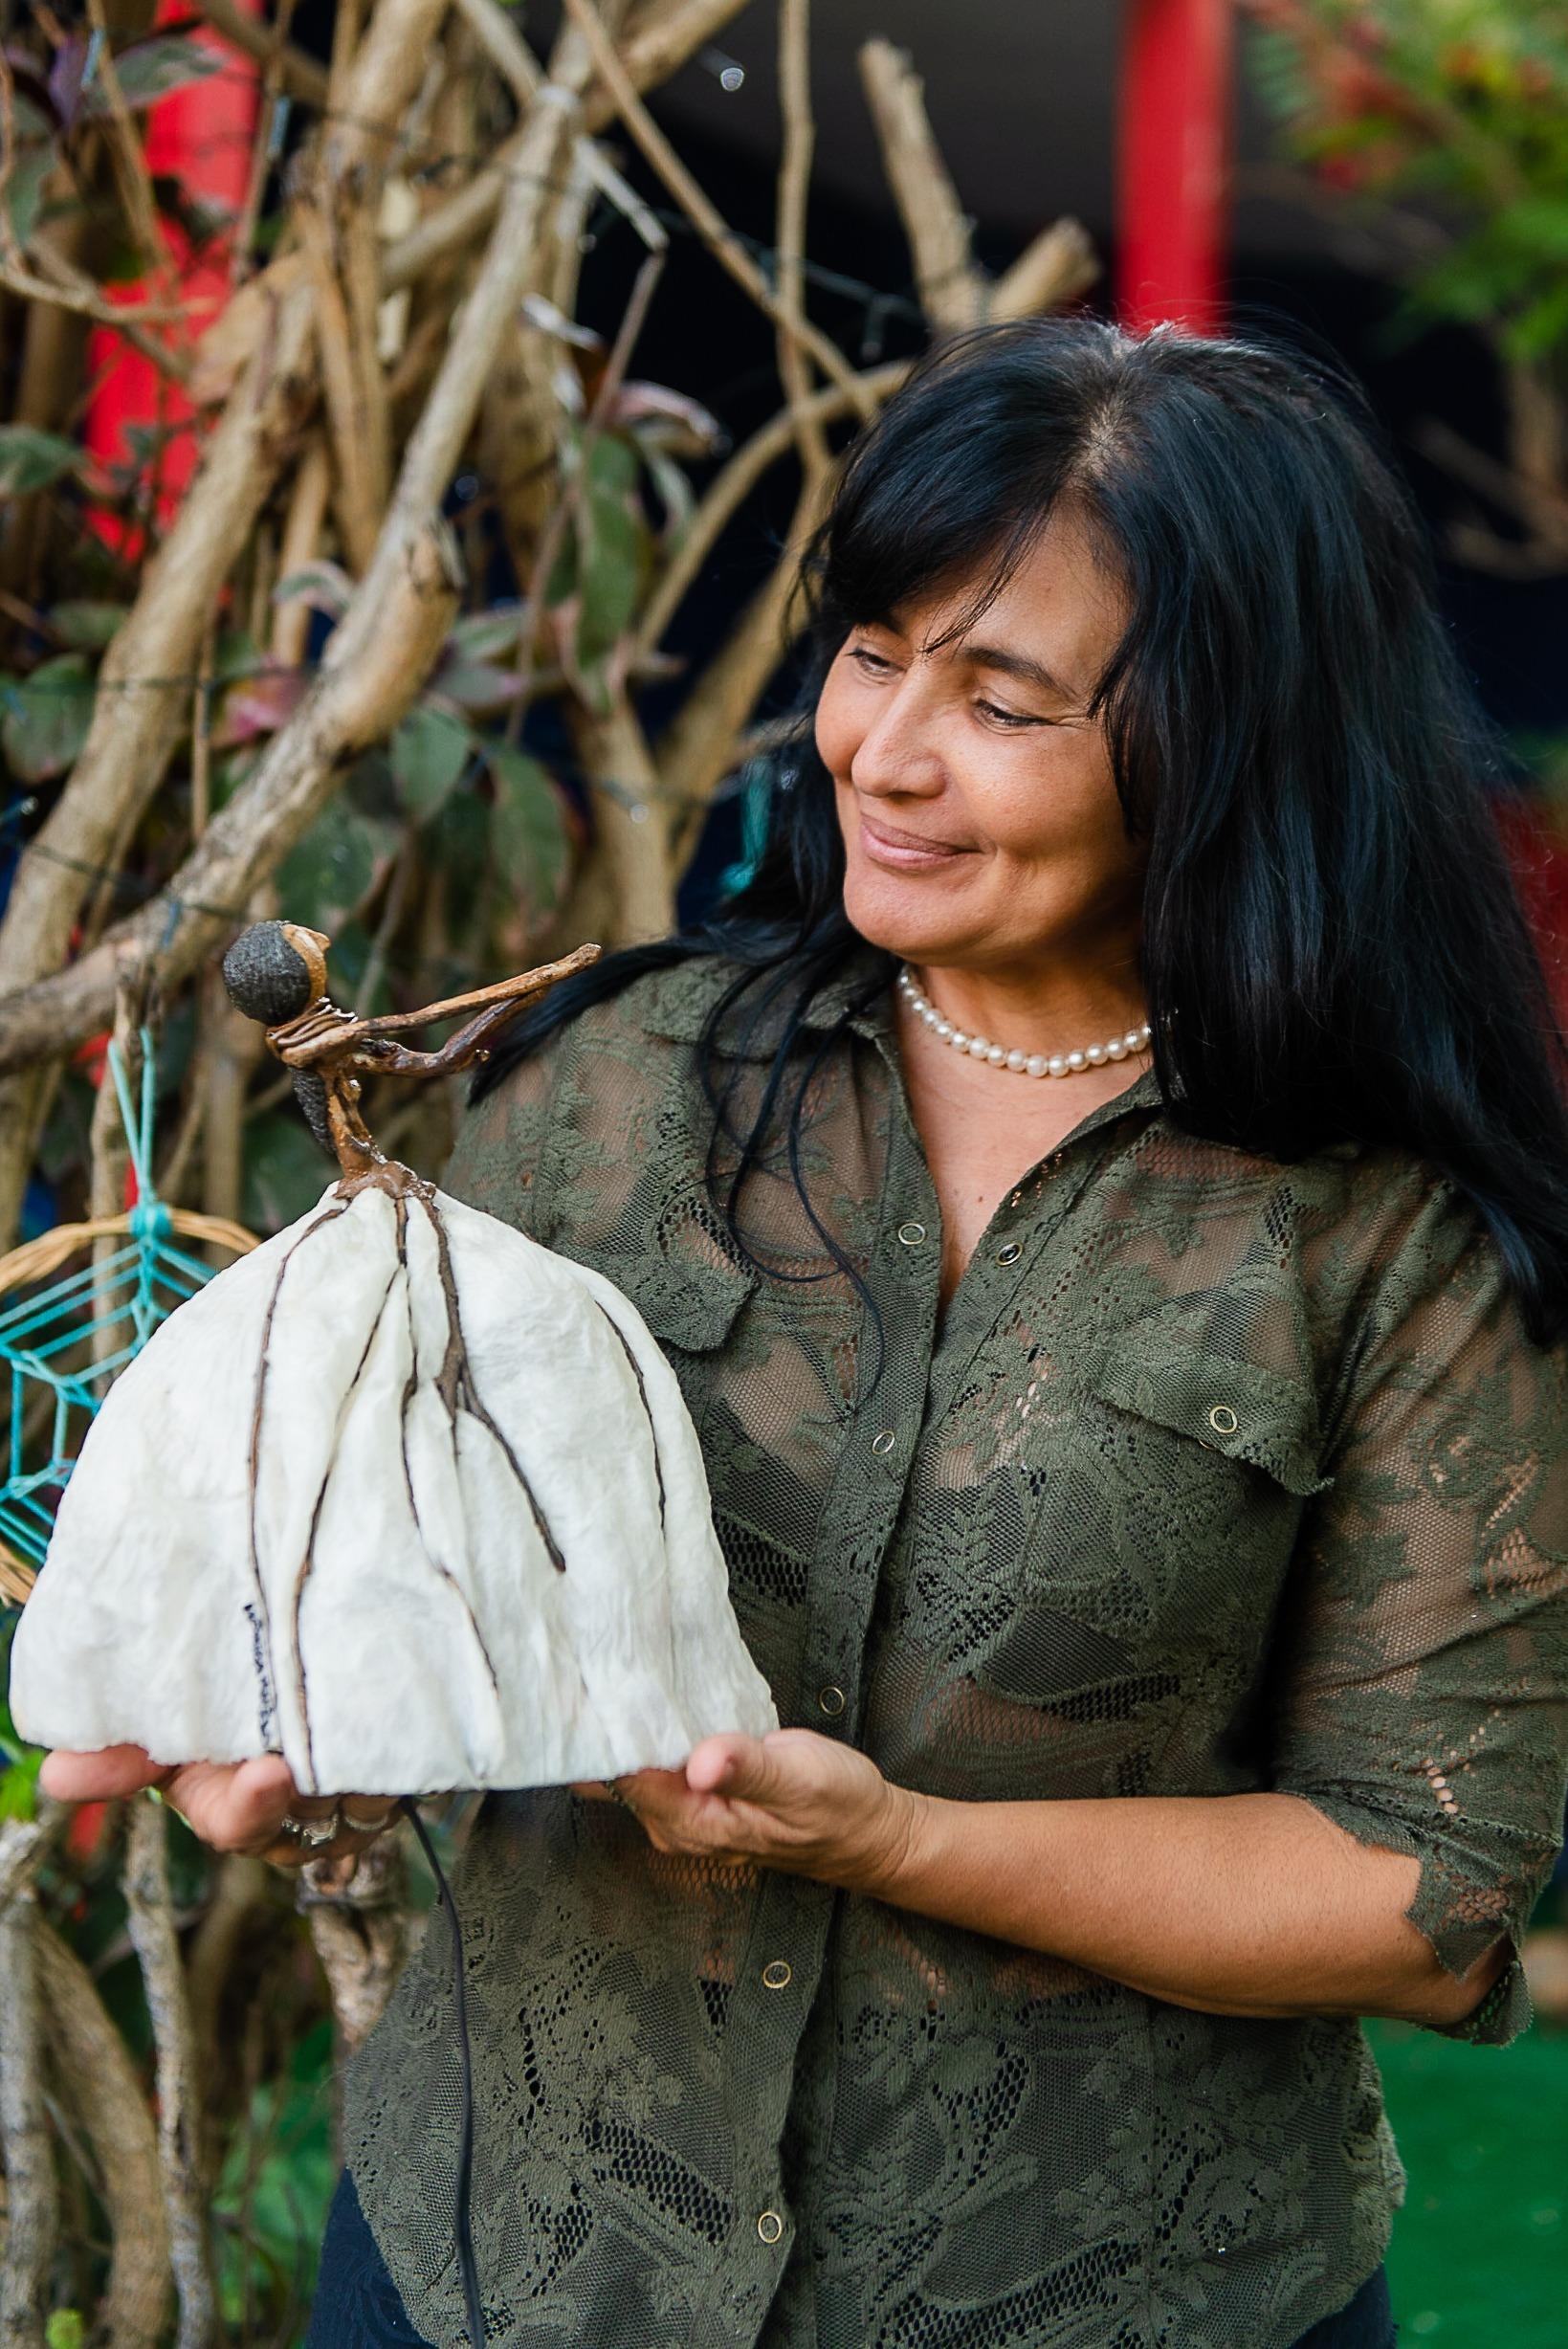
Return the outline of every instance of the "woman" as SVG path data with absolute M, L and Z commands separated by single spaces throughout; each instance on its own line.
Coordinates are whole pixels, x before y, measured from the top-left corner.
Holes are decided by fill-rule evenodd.
M 1557 1042 L 1482 794 L 1478 748 L 1407 503 L 1343 393 L 1294 355 L 1057 321 L 978 332 L 933 356 L 852 453 L 811 565 L 820 666 L 813 742 L 779 778 L 772 843 L 755 881 L 704 930 L 599 965 L 498 1053 L 462 1134 L 449 1186 L 619 1281 L 672 1355 L 701 1434 L 740 1625 L 777 1693 L 781 1733 L 707 1740 L 683 1771 L 486 1802 L 458 1884 L 477 2106 L 474 2232 L 491 2338 L 692 2349 L 1380 2349 L 1393 2336 L 1380 2266 L 1401 2179 L 1358 2017 L 1386 2014 L 1496 2042 L 1528 2011 L 1513 1950 L 1562 1817 L 1568 1689 L 1568 1153 Z M 451 2222 L 458 2072 L 446 1940 L 431 1935 L 358 2066 L 314 2338 L 335 2344 L 466 2338 Z M 212 1841 L 289 1855 L 280 1763 L 170 1784 Z

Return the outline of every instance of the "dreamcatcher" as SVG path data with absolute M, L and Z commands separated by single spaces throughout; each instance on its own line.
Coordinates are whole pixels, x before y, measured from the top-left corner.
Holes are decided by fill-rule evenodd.
M 143 1029 L 140 1103 L 134 1106 L 122 1054 L 115 1042 L 108 1045 L 107 1068 L 120 1106 L 136 1190 L 135 1203 L 121 1214 L 58 1226 L 0 1258 L 0 1371 L 9 1416 L 0 1496 L 0 1598 L 19 1606 L 28 1599 L 52 1535 L 57 1504 L 90 1425 L 114 1382 L 167 1316 L 211 1279 L 214 1268 L 191 1251 L 213 1246 L 237 1258 L 257 1247 L 255 1237 L 236 1223 L 172 1207 L 157 1195 L 152 1167 L 156 1071 L 151 1034 Z

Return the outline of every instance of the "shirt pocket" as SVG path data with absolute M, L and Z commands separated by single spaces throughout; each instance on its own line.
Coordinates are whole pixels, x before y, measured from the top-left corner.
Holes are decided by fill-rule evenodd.
M 1156 1318 L 1116 1336 L 1097 1355 L 1070 1407 L 1051 1415 L 1049 1435 L 1028 1468 L 1032 1505 L 1005 1615 L 972 1666 L 975 1682 L 992 1695 L 1049 1713 L 1089 1767 L 1118 1791 L 1141 1791 L 1150 1760 L 1194 1705 L 1219 1728 L 1256 1674 L 1307 1499 L 1324 1487 L 1316 1396 L 1304 1382 L 1257 1363 L 1220 1356 L 1162 1328 Z

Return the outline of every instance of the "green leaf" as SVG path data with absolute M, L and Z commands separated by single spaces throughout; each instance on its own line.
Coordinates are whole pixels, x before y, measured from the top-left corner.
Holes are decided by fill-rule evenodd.
M 16 777 L 25 782 L 41 782 L 68 771 L 77 756 L 91 721 L 95 697 L 94 680 L 84 656 L 73 652 L 42 663 L 26 677 L 0 679 L 0 700 L 5 706 L 0 722 L 0 744 Z
M 395 853 L 399 836 L 395 825 L 363 813 L 341 796 L 333 801 L 280 864 L 276 879 L 282 918 L 333 933 L 368 895 L 385 862 Z
M 129 606 L 105 600 L 76 599 L 52 606 L 48 616 L 54 632 L 67 646 L 85 651 L 99 651 L 106 647 L 125 618 Z
M 463 661 L 484 662 L 516 655 L 523 626 L 522 607 L 517 606 L 464 616 L 454 623 L 447 641 L 453 657 Z
M 0 1741 L 4 1746 L 5 1768 L 0 1775 L 0 1820 L 32 1821 L 36 1815 L 39 1775 L 44 1758 L 42 1751 Z
M 486 744 L 486 753 L 497 794 L 491 812 L 491 835 L 496 863 L 504 881 L 520 896 L 531 911 L 541 916 L 556 908 L 563 893 L 571 860 L 567 812 L 561 794 L 546 769 L 534 758 L 501 744 Z
M 82 461 L 83 453 L 79 445 L 59 435 L 24 425 L 0 426 L 0 498 L 32 494 L 73 473 Z
M 17 245 L 24 247 L 29 243 L 38 224 L 45 186 L 56 159 L 53 148 L 45 144 L 20 146 L 5 190 L 4 201 Z
M 80 2312 L 73 2309 L 61 2309 L 52 2313 L 46 2320 L 44 2331 L 46 2349 L 82 2349 L 86 2338 L 86 2322 Z
M 578 510 L 580 615 L 577 633 L 579 662 L 585 670 L 609 654 L 629 629 L 637 607 L 647 566 L 650 538 L 637 495 L 639 460 L 635 447 L 624 438 L 607 434 L 597 441 L 589 455 L 585 494 Z
M 275 606 L 301 600 L 330 617 L 342 617 L 353 594 L 353 581 L 341 566 L 323 558 L 301 565 L 281 580 L 272 593 Z
M 301 1111 L 292 1102 L 259 1117 L 247 1128 L 242 1209 L 245 1221 L 254 1230 L 271 1233 L 285 1228 L 311 1209 L 334 1176 L 334 1166 L 310 1133 Z
M 389 752 L 392 771 L 400 801 L 419 823 L 436 815 L 461 777 L 475 747 L 475 739 L 467 723 L 429 705 L 416 706 L 392 735 Z
M 173 91 L 207 78 L 225 70 L 221 54 L 187 35 L 159 33 L 131 43 L 116 53 L 115 67 L 121 89 L 131 108 L 146 106 Z M 95 84 L 89 112 L 107 112 L 107 98 L 99 95 L 100 85 Z

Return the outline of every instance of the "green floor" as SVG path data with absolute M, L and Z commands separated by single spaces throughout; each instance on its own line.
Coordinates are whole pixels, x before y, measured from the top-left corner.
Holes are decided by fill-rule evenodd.
M 1402 2348 L 1431 2341 L 1441 2349 L 1568 2349 L 1568 2031 L 1534 2029 L 1507 2050 L 1471 2049 L 1399 2025 L 1375 2025 L 1370 2032 L 1383 2073 L 1390 2114 L 1410 2182 L 1406 2205 L 1396 2225 L 1389 2267 Z

